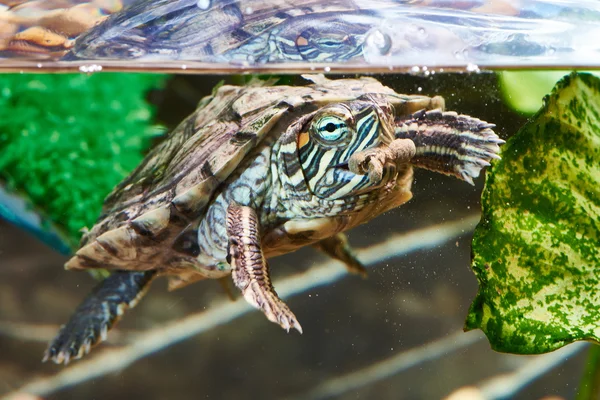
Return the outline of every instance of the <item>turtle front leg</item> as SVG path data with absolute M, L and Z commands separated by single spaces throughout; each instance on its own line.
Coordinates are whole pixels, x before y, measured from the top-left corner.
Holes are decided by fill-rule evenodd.
M 96 286 L 93 290 L 78 307 L 67 324 L 62 326 L 58 334 L 51 342 L 45 353 L 43 361 L 52 360 L 58 364 L 63 363 L 68 364 L 71 359 L 78 359 L 89 352 L 90 348 L 95 344 L 106 339 L 107 333 L 118 320 L 125 310 L 134 306 L 145 293 L 156 273 L 155 271 L 116 271 Z
M 385 172 L 386 164 L 390 163 L 394 165 L 409 163 L 416 153 L 416 148 L 414 142 L 410 139 L 395 139 L 389 144 L 367 149 L 353 154 L 348 161 L 348 167 L 353 173 L 361 175 L 368 175 L 369 179 L 371 183 L 376 183 L 381 181 Z
M 227 233 L 229 238 L 227 260 L 231 266 L 234 284 L 240 289 L 247 302 L 264 313 L 269 320 L 278 324 L 289 332 L 289 328 L 294 328 L 302 334 L 302 329 L 295 316 L 284 302 L 278 296 L 273 287 L 269 274 L 269 269 L 261 247 L 260 238 L 260 228 L 258 218 L 255 211 L 251 208 L 233 203 L 228 207 L 226 225 Z
M 358 259 L 349 243 L 347 236 L 342 232 L 332 236 L 322 240 L 312 245 L 322 251 L 331 257 L 342 262 L 345 266 L 348 272 L 354 274 L 359 275 L 365 279 L 367 276 L 367 271 L 363 264 Z

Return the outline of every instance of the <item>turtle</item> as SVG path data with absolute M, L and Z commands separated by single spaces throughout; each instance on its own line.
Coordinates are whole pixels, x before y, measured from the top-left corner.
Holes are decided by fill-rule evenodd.
M 343 263 L 350 272 L 364 274 L 364 268 L 355 255 L 344 232 L 410 200 L 414 166 L 456 177 L 469 183 L 498 156 L 502 141 L 493 130 L 494 124 L 446 110 L 443 97 L 399 94 L 373 77 L 329 79 L 321 75 L 304 76 L 312 83 L 302 86 L 274 85 L 270 82 L 256 81 L 244 86 L 222 85 L 200 101 L 196 110 L 149 152 L 141 164 L 107 196 L 96 224 L 83 234 L 79 249 L 65 265 L 66 270 L 108 270 L 112 272 L 83 301 L 47 348 L 43 359 L 65 364 L 88 353 L 93 345 L 106 339 L 107 333 L 127 309 L 136 305 L 156 277 L 167 276 L 171 290 L 208 278 L 221 279 L 230 275 L 245 300 L 287 331 L 303 329 L 292 311 L 277 295 L 270 276 L 268 259 L 311 245 Z
M 259 0 L 140 0 L 115 13 L 98 25 L 79 36 L 63 61 L 86 60 L 122 60 L 141 59 L 155 61 L 185 60 L 212 63 L 231 63 L 235 65 L 252 65 L 270 63 L 358 63 L 371 62 L 388 64 L 388 55 L 402 55 L 405 63 L 407 57 L 429 51 L 461 51 L 469 45 L 447 25 L 437 23 L 437 19 L 449 18 L 446 14 L 440 15 L 439 9 L 428 10 L 427 4 L 401 4 L 395 0 L 382 0 L 375 2 L 340 0 L 329 2 L 310 0 L 291 0 L 268 2 Z M 426 28 L 427 34 L 420 33 Z
M 344 68 L 348 64 L 358 65 L 373 64 L 382 66 L 451 65 L 487 62 L 492 55 L 542 54 L 545 50 L 529 37 L 539 35 L 540 27 L 527 18 L 546 16 L 541 10 L 521 9 L 499 2 L 465 1 L 413 1 L 383 0 L 373 1 L 341 0 L 329 1 L 307 0 L 137 0 L 78 37 L 63 61 L 143 60 L 151 62 L 186 61 L 213 64 L 235 68 L 277 63 L 282 68 L 296 63 L 319 64 L 330 67 Z M 208 68 L 204 65 L 184 65 L 188 68 Z

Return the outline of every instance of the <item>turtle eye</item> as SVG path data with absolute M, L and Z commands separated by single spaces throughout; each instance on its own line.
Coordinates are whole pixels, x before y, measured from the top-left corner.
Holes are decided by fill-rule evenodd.
M 349 131 L 348 127 L 345 121 L 339 117 L 333 116 L 323 116 L 315 123 L 314 127 L 314 131 L 317 136 L 321 139 L 326 142 L 336 142 L 346 137 Z

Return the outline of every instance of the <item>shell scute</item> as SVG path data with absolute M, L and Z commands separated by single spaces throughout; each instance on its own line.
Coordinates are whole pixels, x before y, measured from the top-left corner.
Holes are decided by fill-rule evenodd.
M 142 215 L 131 222 L 132 227 L 140 236 L 155 236 L 168 227 L 171 213 L 170 212 L 169 207 L 161 206 Z

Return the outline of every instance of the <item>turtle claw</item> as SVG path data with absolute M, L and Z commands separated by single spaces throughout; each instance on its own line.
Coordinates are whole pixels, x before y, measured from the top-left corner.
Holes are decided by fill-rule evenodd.
M 461 174 L 461 179 L 468 183 L 469 184 L 473 186 L 475 186 L 472 176 L 467 173 L 463 172 Z
M 109 320 L 101 321 L 91 315 L 87 318 L 77 312 L 67 324 L 62 326 L 59 333 L 46 350 L 42 362 L 50 360 L 57 364 L 67 364 L 74 359 L 79 359 L 90 352 L 92 346 L 106 340 Z
M 303 333 L 302 328 L 294 314 L 289 308 L 277 295 L 272 289 L 267 289 L 256 281 L 250 283 L 242 293 L 247 302 L 264 313 L 268 320 L 278 324 L 289 333 L 290 328 L 295 328 L 298 332 Z
M 407 163 L 411 160 L 415 153 L 416 149 L 412 140 L 408 139 L 396 139 L 388 145 L 381 145 L 377 147 L 367 149 L 353 154 L 348 161 L 348 166 L 350 171 L 356 174 L 363 175 L 368 175 L 369 181 L 373 184 L 380 182 L 383 178 L 386 166 L 388 163 L 396 165 Z

